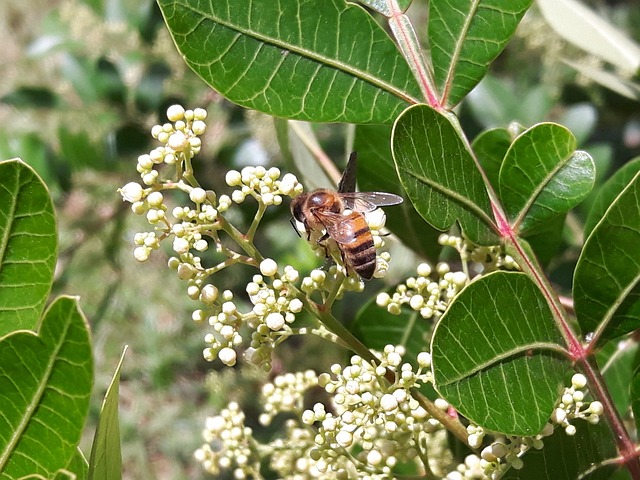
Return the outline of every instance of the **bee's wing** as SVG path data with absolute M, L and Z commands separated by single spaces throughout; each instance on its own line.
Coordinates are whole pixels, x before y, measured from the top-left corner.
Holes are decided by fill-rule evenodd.
M 386 206 L 395 205 L 403 202 L 403 198 L 400 196 L 395 194 L 383 192 L 351 192 L 347 193 L 340 193 L 340 196 L 346 208 L 359 212 L 368 212 L 382 206 Z
M 316 212 L 317 217 L 325 228 L 330 237 L 340 244 L 348 244 L 357 240 L 356 231 L 356 225 L 354 221 L 355 216 L 359 216 L 361 214 L 354 212 L 348 215 L 344 215 L 340 213 L 328 212 Z
M 354 192 L 356 188 L 357 157 L 357 153 L 355 151 L 351 153 L 341 179 L 338 185 L 338 193 Z

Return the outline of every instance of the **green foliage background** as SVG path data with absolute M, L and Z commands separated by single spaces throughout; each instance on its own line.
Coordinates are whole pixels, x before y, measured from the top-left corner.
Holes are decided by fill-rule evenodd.
M 0 158 L 21 157 L 38 171 L 52 192 L 58 222 L 60 255 L 52 293 L 77 295 L 91 326 L 95 353 L 96 386 L 91 403 L 93 423 L 124 344 L 131 346 L 121 374 L 120 395 L 124 466 L 127 478 L 200 478 L 200 468 L 190 457 L 200 443 L 199 434 L 205 417 L 233 397 L 248 405 L 263 374 L 244 367 L 208 375 L 215 367 L 201 359 L 203 332 L 190 323 L 190 305 L 177 278 L 163 273 L 167 257 L 161 252 L 139 266 L 131 258 L 133 233 L 143 228 L 114 190 L 134 178 L 135 157 L 151 148 L 150 126 L 162 120 L 167 106 L 178 102 L 190 108 L 200 106 L 209 110 L 208 129 L 196 167 L 213 189 L 224 191 L 224 174 L 228 168 L 265 161 L 294 169 L 278 151 L 274 124 L 266 117 L 230 104 L 193 74 L 177 53 L 154 2 L 138 0 L 78 0 L 56 3 L 27 0 L 0 4 L 0 37 L 5 53 L 0 61 L 3 73 L 0 85 Z M 470 137 L 486 127 L 503 128 L 516 120 L 526 127 L 544 120 L 559 121 L 575 134 L 578 146 L 592 152 L 597 165 L 598 183 L 627 160 L 640 153 L 640 117 L 637 104 L 577 76 L 559 62 L 560 52 L 574 51 L 547 27 L 535 10 L 525 17 L 514 40 L 497 60 L 486 79 L 461 106 L 460 119 Z M 595 201 L 593 193 L 569 218 L 563 237 L 556 240 L 564 253 L 550 263 L 551 278 L 568 291 L 588 207 Z M 316 262 L 296 235 L 280 235 L 287 226 L 288 208 L 271 219 L 263 242 L 274 256 L 307 269 Z M 304 356 L 295 342 L 289 342 L 279 354 L 283 372 L 295 361 L 296 369 L 321 368 L 329 362 L 319 345 L 305 343 Z M 640 39 L 640 13 L 631 0 L 605 8 L 606 12 L 636 39 Z M 314 128 L 326 151 L 342 159 L 343 128 L 336 125 L 319 125 Z M 411 270 L 412 256 L 395 260 L 390 282 Z M 223 280 L 226 288 L 244 288 L 242 275 L 236 271 Z M 342 312 L 347 321 L 358 308 L 359 299 L 348 299 Z M 83 447 L 88 451 L 93 431 L 88 427 Z M 364 145 L 357 150 L 373 155 L 378 147 Z M 344 120 L 331 111 L 327 120 Z M 410 75 L 404 75 L 402 85 L 410 85 Z M 417 23 L 425 12 L 416 7 Z M 576 49 L 574 58 L 586 55 Z M 434 252 L 418 252 L 428 257 Z

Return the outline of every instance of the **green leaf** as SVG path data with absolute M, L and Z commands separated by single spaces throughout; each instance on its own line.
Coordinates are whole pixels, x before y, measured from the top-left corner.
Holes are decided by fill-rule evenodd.
M 421 317 L 418 312 L 407 309 L 403 309 L 399 315 L 393 315 L 384 308 L 379 307 L 373 298 L 358 313 L 355 320 L 349 328 L 368 348 L 382 351 L 387 344 L 403 345 L 406 349 L 405 360 L 415 366 L 418 353 L 427 350 L 428 338 L 431 327 L 431 322 Z
M 442 103 L 448 106 L 456 105 L 462 98 L 474 88 L 486 73 L 490 65 L 504 48 L 514 32 L 523 15 L 531 5 L 532 0 L 513 0 L 506 2 L 499 0 L 469 0 L 465 1 L 431 0 L 429 4 L 429 14 L 428 37 L 436 80 Z
M 559 354 L 563 340 L 556 327 L 551 311 L 540 291 L 526 274 L 501 272 L 490 273 L 472 282 L 460 292 L 436 326 L 432 339 L 431 350 L 436 390 L 467 418 L 486 429 L 512 435 L 533 435 L 539 433 L 551 415 L 559 395 L 564 375 L 569 363 Z
M 595 334 L 593 341 L 611 339 L 632 331 L 640 327 L 640 289 L 637 284 L 640 277 L 640 190 L 640 174 L 639 172 L 615 199 L 587 240 L 577 264 L 573 284 L 574 305 L 577 318 L 583 332 Z
M 108 480 L 122 479 L 122 460 L 118 410 L 120 374 L 127 348 L 125 347 L 104 399 L 91 451 L 89 473 L 88 479 L 93 480 L 103 479 Z
M 403 203 L 386 210 L 387 216 L 386 227 L 390 229 L 402 242 L 406 246 L 422 257 L 433 262 L 437 261 L 442 247 L 437 242 L 439 232 L 424 222 L 402 188 L 393 161 L 390 144 L 391 140 L 391 128 L 386 126 L 360 125 L 356 129 L 354 148 L 359 154 L 358 179 L 360 190 L 365 191 L 383 191 L 398 194 L 406 198 Z
M 537 257 L 539 262 L 543 266 L 548 265 L 558 251 L 562 244 L 565 221 L 566 221 L 566 214 L 561 214 L 534 227 L 526 232 L 524 237 Z
M 504 128 L 496 128 L 482 131 L 474 140 L 472 144 L 472 148 L 480 165 L 484 171 L 491 185 L 497 190 L 499 184 L 498 181 L 500 169 L 505 156 L 511 144 L 512 139 L 508 130 Z
M 584 65 L 578 62 L 572 62 L 568 60 L 564 60 L 564 62 L 586 77 L 615 92 L 623 96 L 640 102 L 640 83 L 634 81 L 630 79 L 625 78 L 620 74 L 613 73 L 606 70 L 588 65 Z
M 584 226 L 584 234 L 585 238 L 589 236 L 595 226 L 601 219 L 604 215 L 606 211 L 620 193 L 630 182 L 640 170 L 640 157 L 636 157 L 617 170 L 599 191 L 594 201 Z
M 0 177 L 2 181 L 0 192 L 0 319 L 0 337 L 12 331 L 23 329 L 35 329 L 45 304 L 52 282 L 56 259 L 57 245 L 55 217 L 51 200 L 45 186 L 32 168 L 19 160 L 0 162 Z
M 525 466 L 520 470 L 511 469 L 502 478 L 506 480 L 547 480 L 572 479 L 609 480 L 612 474 L 618 467 L 614 464 L 597 468 L 598 463 L 616 456 L 615 442 L 608 426 L 603 422 L 593 425 L 583 420 L 577 420 L 573 422 L 577 430 L 575 435 L 569 436 L 560 428 L 556 428 L 553 435 L 544 438 L 544 447 L 540 450 L 531 449 L 522 458 Z
M 497 244 L 499 241 L 493 221 L 492 211 L 488 195 L 482 178 L 471 155 L 467 149 L 456 128 L 450 119 L 425 105 L 419 105 L 409 108 L 399 117 L 394 126 L 392 137 L 392 147 L 393 157 L 400 180 L 406 192 L 419 214 L 437 230 L 446 230 L 458 221 L 467 237 L 474 242 L 482 245 Z
M 637 342 L 633 339 L 626 339 L 620 342 L 616 341 L 609 342 L 602 347 L 597 353 L 597 363 L 600 369 L 610 395 L 620 416 L 624 418 L 629 410 L 630 404 L 630 387 L 634 375 L 634 371 L 639 365 L 640 359 L 638 355 L 639 350 Z
M 620 29 L 605 21 L 603 15 L 590 10 L 582 3 L 575 0 L 538 0 L 538 5 L 544 17 L 549 24 L 557 33 L 568 41 L 582 49 L 616 66 L 624 71 L 638 72 L 640 68 L 640 46 L 622 33 Z
M 592 158 L 585 152 L 575 150 L 576 144 L 575 137 L 565 127 L 552 123 L 542 123 L 532 127 L 517 137 L 508 151 L 500 171 L 500 196 L 514 230 L 523 233 L 536 226 L 573 208 L 589 194 L 595 181 L 595 168 Z
M 213 2 L 202 0 L 159 0 L 159 4 L 174 41 L 190 67 L 206 82 L 230 100 L 240 105 L 285 118 L 324 122 L 373 123 L 391 123 L 408 104 L 417 102 L 421 96 L 419 88 L 407 64 L 388 35 L 362 7 L 339 0 L 277 0 L 266 2 L 256 2 L 252 0 L 224 0 Z
M 14 332 L 0 339 L 0 455 L 0 478 L 13 479 L 32 474 L 38 474 L 50 478 L 53 473 L 67 465 L 76 452 L 88 411 L 93 378 L 93 364 L 88 325 L 77 304 L 77 298 L 59 297 L 46 311 L 37 334 L 29 331 Z
M 68 463 L 65 470 L 72 472 L 76 475 L 75 479 L 82 480 L 88 478 L 88 463 L 82 452 L 79 447 L 75 449 L 75 453 Z

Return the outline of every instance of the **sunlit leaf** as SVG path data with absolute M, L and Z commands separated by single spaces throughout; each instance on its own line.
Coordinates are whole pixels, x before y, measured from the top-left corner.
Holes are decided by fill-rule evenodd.
M 0 190 L 0 336 L 16 330 L 25 329 L 35 329 L 45 304 L 51 286 L 56 259 L 57 245 L 56 228 L 53 206 L 46 187 L 31 167 L 18 160 L 13 160 L 0 163 L 0 176 L 2 180 Z
M 586 77 L 611 90 L 623 96 L 637 101 L 640 100 L 640 83 L 631 79 L 623 77 L 622 75 L 610 72 L 601 68 L 595 67 L 577 62 L 573 62 L 569 60 L 564 60 L 565 63 L 573 68 Z
M 38 474 L 50 478 L 54 472 L 67 466 L 74 455 L 85 423 L 93 380 L 93 362 L 87 321 L 79 310 L 76 298 L 62 297 L 54 302 L 45 313 L 37 335 L 30 331 L 20 331 L 12 333 L 0 339 L 0 451 L 0 478 L 13 479 L 32 474 Z
M 122 478 L 122 456 L 120 442 L 119 418 L 118 411 L 120 375 L 126 351 L 125 347 L 104 399 L 91 451 L 89 473 L 88 480 L 114 480 Z
M 429 17 L 428 34 L 437 86 L 444 104 L 451 106 L 457 104 L 484 76 L 493 61 L 503 49 L 513 34 L 522 17 L 531 4 L 533 0 L 512 0 L 508 2 L 497 0 L 471 0 L 454 2 L 450 0 L 430 0 L 429 5 Z
M 392 10 L 389 5 L 391 3 L 387 0 L 357 0 L 362 4 L 367 6 L 375 11 L 384 15 L 388 17 L 392 15 Z M 409 7 L 413 0 L 397 0 L 397 4 L 399 9 L 404 12 Z
M 575 137 L 564 127 L 551 123 L 541 123 L 529 129 L 516 138 L 508 151 L 500 171 L 500 197 L 507 211 L 512 227 L 522 233 L 539 224 L 568 211 L 585 198 L 592 189 L 595 178 L 595 167 L 592 159 L 586 152 L 576 151 Z
M 392 152 L 400 180 L 408 196 L 421 216 L 434 227 L 439 230 L 446 230 L 459 221 L 465 235 L 474 242 L 485 245 L 499 242 L 493 223 L 492 211 L 488 195 L 482 178 L 472 157 L 450 119 L 425 105 L 417 105 L 406 110 L 398 119 L 394 127 L 392 138 Z
M 457 296 L 436 326 L 432 339 L 431 350 L 436 388 L 442 396 L 466 417 L 487 429 L 514 435 L 532 435 L 538 433 L 549 419 L 558 398 L 564 374 L 570 363 L 559 353 L 563 340 L 557 329 L 549 307 L 541 293 L 529 277 L 521 273 L 493 272 L 471 283 Z
M 538 0 L 538 5 L 544 17 L 552 28 L 561 36 L 578 47 L 626 71 L 636 72 L 640 67 L 640 46 L 622 33 L 620 29 L 605 21 L 602 15 L 597 13 L 586 7 L 584 3 L 574 0 Z
M 640 289 L 637 284 L 640 277 L 640 190 L 640 172 L 631 181 L 618 195 L 587 239 L 576 267 L 573 286 L 574 305 L 576 314 L 583 332 L 595 333 L 596 338 L 603 340 L 611 339 L 634 330 L 640 327 Z
M 160 0 L 159 4 L 176 45 L 190 67 L 210 85 L 231 101 L 243 106 L 286 118 L 323 122 L 390 123 L 405 107 L 421 98 L 419 88 L 408 66 L 394 43 L 383 29 L 362 7 L 339 0 L 276 0 L 268 2 L 256 2 L 252 0 L 226 0 L 211 2 L 204 0 Z

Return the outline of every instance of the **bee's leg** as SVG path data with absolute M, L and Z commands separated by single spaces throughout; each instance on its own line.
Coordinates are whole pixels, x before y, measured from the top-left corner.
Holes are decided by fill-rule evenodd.
M 330 238 L 328 233 L 324 233 L 321 237 L 317 239 L 316 243 L 324 249 L 325 253 L 325 258 L 329 258 L 330 257 L 328 247 L 326 243 L 326 241 Z

